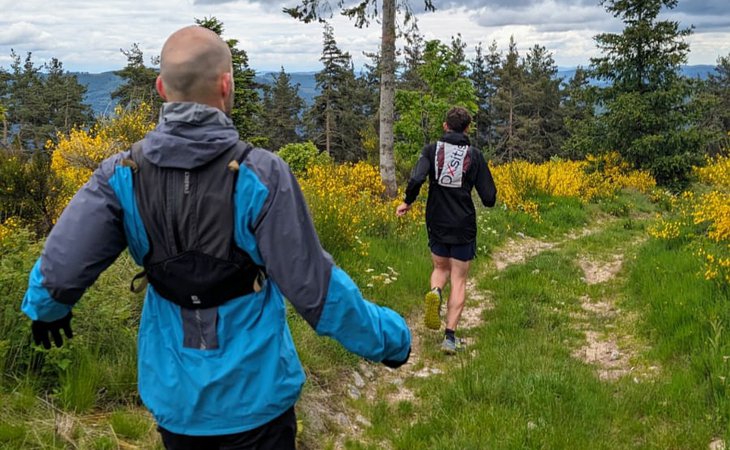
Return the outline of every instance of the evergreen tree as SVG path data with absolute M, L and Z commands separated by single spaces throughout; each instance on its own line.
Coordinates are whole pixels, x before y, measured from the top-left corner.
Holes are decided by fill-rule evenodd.
M 123 82 L 111 95 L 112 100 L 117 100 L 119 104 L 126 108 L 135 106 L 141 103 L 146 103 L 153 106 L 152 111 L 157 112 L 163 101 L 156 91 L 155 84 L 158 74 L 158 70 L 152 67 L 147 67 L 144 62 L 144 56 L 142 51 L 137 43 L 133 43 L 129 50 L 120 49 L 127 59 L 127 65 L 122 69 L 113 73 L 122 78 Z M 159 65 L 159 58 L 151 58 L 152 65 Z
M 45 79 L 45 97 L 48 104 L 48 122 L 53 125 L 54 131 L 59 130 L 64 133 L 70 131 L 74 126 L 88 123 L 93 119 L 89 105 L 82 102 L 87 89 L 77 81 L 76 76 L 64 72 L 62 64 L 58 59 L 52 58 L 46 66 L 47 72 Z
M 0 102 L 0 122 L 2 122 L 2 133 L 0 136 L 0 144 L 3 148 L 7 148 L 9 144 L 8 145 L 8 140 L 9 130 L 7 118 L 7 108 Z
M 657 19 L 662 7 L 673 9 L 677 4 L 677 0 L 604 0 L 600 3 L 614 16 L 620 18 L 626 26 L 621 34 L 606 33 L 596 36 L 595 40 L 603 56 L 591 59 L 593 76 L 612 85 L 602 90 L 598 99 L 605 111 L 598 119 L 599 142 L 604 150 L 617 150 L 635 167 L 650 170 L 659 184 L 680 189 L 688 182 L 692 165 L 702 161 L 699 149 L 703 148 L 706 138 L 705 134 L 691 122 L 692 115 L 688 108 L 692 85 L 679 74 L 680 65 L 686 63 L 689 46 L 684 38 L 690 35 L 692 29 L 680 29 L 677 22 Z
M 493 100 L 495 129 L 498 136 L 495 147 L 495 157 L 502 161 L 511 161 L 517 158 L 526 158 L 528 154 L 524 140 L 524 134 L 520 132 L 524 127 L 526 119 L 522 113 L 528 100 L 525 95 L 526 89 L 526 76 L 524 67 L 520 60 L 516 44 L 511 36 L 508 50 L 499 69 L 495 95 Z
M 469 76 L 474 86 L 476 92 L 478 108 L 474 118 L 474 126 L 475 144 L 480 148 L 493 148 L 495 144 L 494 115 L 494 98 L 497 88 L 498 73 L 501 62 L 501 56 L 497 49 L 497 43 L 493 40 L 488 49 L 489 53 L 485 56 L 481 41 L 475 48 L 475 58 L 469 62 L 471 70 Z
M 468 45 L 464 42 L 460 33 L 457 33 L 457 36 L 452 36 L 450 45 L 451 49 L 451 63 L 455 66 L 463 66 L 466 62 L 466 57 L 465 50 Z
M 572 159 L 582 159 L 588 154 L 596 151 L 599 147 L 598 138 L 595 134 L 596 127 L 594 109 L 595 101 L 595 89 L 590 87 L 588 73 L 583 67 L 578 66 L 573 76 L 565 86 L 562 92 L 562 105 L 561 109 L 565 124 L 565 132 L 560 155 Z
M 715 73 L 711 73 L 707 81 L 704 86 L 703 92 L 709 97 L 705 115 L 707 121 L 703 125 L 715 132 L 715 137 L 711 144 L 710 150 L 714 152 L 730 147 L 730 53 L 726 56 L 722 56 L 718 58 Z
M 381 48 L 381 83 L 379 108 L 380 158 L 380 166 L 381 178 L 386 188 L 386 194 L 394 198 L 397 194 L 397 185 L 395 175 L 394 142 L 394 135 L 393 131 L 395 103 L 395 81 L 396 63 L 395 52 L 396 30 L 396 14 L 399 9 L 405 12 L 405 21 L 409 22 L 412 17 L 412 13 L 408 0 L 382 0 L 382 4 L 378 0 L 356 0 L 351 8 L 344 5 L 353 3 L 346 0 L 335 0 L 337 7 L 341 8 L 342 14 L 355 19 L 357 28 L 368 25 L 371 18 L 380 16 L 382 29 Z M 308 23 L 314 20 L 320 20 L 324 15 L 331 16 L 332 10 L 329 0 L 301 0 L 302 4 L 294 8 L 287 8 L 283 10 L 293 17 Z M 424 0 L 425 8 L 431 11 L 435 10 L 432 0 Z M 377 8 L 380 3 L 382 8 Z
M 261 126 L 262 134 L 268 141 L 268 148 L 275 151 L 287 144 L 301 141 L 298 132 L 302 125 L 300 115 L 305 103 L 298 94 L 299 84 L 292 86 L 290 77 L 282 68 L 278 75 L 272 75 L 274 83 L 271 87 L 267 87 L 264 91 L 262 112 L 261 116 L 262 120 Z
M 7 148 L 9 144 L 8 140 L 9 136 L 8 109 L 6 105 L 7 103 L 7 97 L 10 86 L 10 75 L 0 66 L 0 121 L 2 121 L 2 132 L 0 144 L 3 148 Z
M 524 61 L 526 83 L 524 88 L 526 101 L 522 113 L 526 118 L 523 133 L 525 138 L 527 157 L 533 161 L 544 161 L 559 153 L 563 141 L 564 129 L 561 107 L 561 96 L 560 87 L 561 79 L 557 77 L 557 67 L 551 55 L 544 46 L 534 45 L 527 54 Z
M 257 89 L 261 87 L 255 80 L 255 71 L 249 67 L 247 54 L 244 50 L 237 48 L 238 40 L 234 39 L 224 39 L 232 53 L 233 74 L 235 87 L 234 94 L 234 103 L 231 117 L 237 129 L 242 140 L 248 140 L 256 144 L 262 144 L 260 133 L 257 127 L 257 122 L 260 122 L 261 104 Z M 224 30 L 224 24 L 215 17 L 195 19 L 195 23 L 212 31 L 222 37 Z
M 404 34 L 406 42 L 403 49 L 404 60 L 402 64 L 402 70 L 399 77 L 397 87 L 402 90 L 412 90 L 417 91 L 426 89 L 425 83 L 419 75 L 419 69 L 423 64 L 423 55 L 425 43 L 424 39 L 416 27 L 413 27 Z
M 22 62 L 19 55 L 12 52 L 10 73 L 0 69 L 0 100 L 3 104 L 4 127 L 3 150 L 0 155 L 0 221 L 12 216 L 19 218 L 40 235 L 45 235 L 52 226 L 59 199 L 60 182 L 51 169 L 47 142 L 56 140 L 59 133 L 68 133 L 73 127 L 82 126 L 93 119 L 89 107 L 82 103 L 86 88 L 79 84 L 75 76 L 65 73 L 61 62 L 54 58 L 46 64 L 35 66 L 30 52 Z
M 36 66 L 32 60 L 32 54 L 28 53 L 24 61 L 15 53 L 11 51 L 11 71 L 4 74 L 5 83 L 3 101 L 5 106 L 7 127 L 13 131 L 12 139 L 16 147 L 31 150 L 43 150 L 47 141 L 55 141 L 57 133 L 68 133 L 73 127 L 89 123 L 93 118 L 89 106 L 82 102 L 87 89 L 79 84 L 75 76 L 64 72 L 62 63 L 54 58 L 47 64 Z
M 312 141 L 337 161 L 360 160 L 364 156 L 360 133 L 367 120 L 367 115 L 364 91 L 364 80 L 356 78 L 349 53 L 341 51 L 337 46 L 333 30 L 329 24 L 325 24 L 323 36 L 323 51 L 320 59 L 324 68 L 314 76 L 319 92 L 307 114 L 308 127 Z

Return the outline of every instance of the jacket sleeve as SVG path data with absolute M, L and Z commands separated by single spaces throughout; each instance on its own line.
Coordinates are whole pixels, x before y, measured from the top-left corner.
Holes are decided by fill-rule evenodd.
M 53 321 L 65 316 L 86 290 L 108 266 L 112 264 L 127 245 L 122 222 L 122 209 L 109 183 L 115 166 L 121 155 L 116 155 L 102 163 L 89 180 L 76 194 L 61 215 L 48 237 L 40 257 L 31 271 L 28 289 L 24 297 L 21 310 L 33 320 Z
M 496 198 L 497 190 L 490 170 L 481 152 L 475 149 L 476 160 L 477 164 L 475 165 L 476 171 L 475 187 L 484 206 L 489 207 L 493 207 L 496 202 Z
M 430 150 L 434 145 L 428 145 L 423 148 L 421 155 L 418 160 L 416 165 L 413 170 L 406 189 L 404 203 L 411 205 L 416 199 L 424 182 L 425 182 L 432 167 L 431 163 Z
M 396 361 L 406 360 L 410 347 L 410 332 L 403 318 L 395 312 L 365 300 L 357 286 L 345 272 L 335 265 L 330 255 L 322 249 L 300 187 L 285 162 L 270 152 L 252 152 L 251 158 L 266 191 L 266 199 L 251 226 L 254 234 L 259 255 L 269 277 L 278 287 L 296 310 L 318 334 L 334 338 L 350 351 L 373 361 L 391 360 Z

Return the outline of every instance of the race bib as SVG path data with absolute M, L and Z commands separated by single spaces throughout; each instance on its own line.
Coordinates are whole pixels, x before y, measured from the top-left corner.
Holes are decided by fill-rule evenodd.
M 460 188 L 462 184 L 463 175 L 466 169 L 465 164 L 469 149 L 469 145 L 461 146 L 443 142 L 437 142 L 435 156 L 435 173 L 438 184 L 444 187 L 455 188 Z

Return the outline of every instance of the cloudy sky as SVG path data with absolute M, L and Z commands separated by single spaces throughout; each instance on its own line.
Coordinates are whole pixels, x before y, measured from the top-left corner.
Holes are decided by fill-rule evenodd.
M 33 61 L 39 64 L 53 57 L 59 58 L 67 70 L 97 72 L 120 69 L 127 61 L 120 51 L 137 42 L 147 57 L 158 54 L 166 37 L 180 27 L 192 24 L 195 18 L 215 16 L 225 24 L 224 38 L 238 38 L 240 47 L 248 53 L 251 67 L 259 71 L 277 70 L 282 66 L 289 72 L 318 70 L 322 36 L 321 24 L 302 24 L 281 12 L 283 6 L 295 6 L 298 1 L 234 0 L 0 0 L 0 67 L 9 67 L 11 49 L 24 56 L 26 52 L 33 52 Z M 490 43 L 494 39 L 503 50 L 513 34 L 520 50 L 524 50 L 537 43 L 546 46 L 559 66 L 587 65 L 590 57 L 598 55 L 592 37 L 599 33 L 621 31 L 621 23 L 603 10 L 596 0 L 488 0 L 434 1 L 438 12 L 424 13 L 422 0 L 410 0 L 418 15 L 419 27 L 426 38 L 447 41 L 459 31 L 471 52 L 478 42 Z M 679 0 L 679 7 L 661 16 L 679 21 L 682 26 L 694 25 L 694 33 L 689 39 L 691 47 L 689 64 L 715 64 L 718 56 L 730 54 L 730 0 Z M 361 52 L 376 50 L 380 36 L 379 24 L 372 24 L 370 28 L 357 29 L 345 18 L 337 16 L 332 20 L 338 45 L 353 56 L 356 66 L 366 61 Z

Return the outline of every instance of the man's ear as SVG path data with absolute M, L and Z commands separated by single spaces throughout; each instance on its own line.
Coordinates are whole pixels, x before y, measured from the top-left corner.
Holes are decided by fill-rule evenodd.
M 157 80 L 156 78 L 155 86 L 158 93 L 163 100 L 167 101 L 167 96 L 165 92 L 164 85 L 161 76 L 158 75 Z
M 227 98 L 230 94 L 234 88 L 233 81 L 233 76 L 232 72 L 224 72 L 221 77 L 220 88 L 220 92 L 223 98 Z
M 443 127 L 444 131 L 448 132 L 449 130 L 448 126 L 446 122 L 443 122 Z

